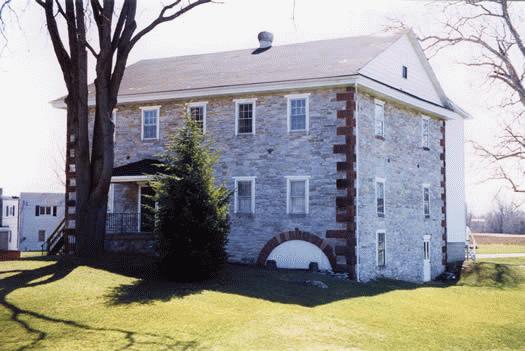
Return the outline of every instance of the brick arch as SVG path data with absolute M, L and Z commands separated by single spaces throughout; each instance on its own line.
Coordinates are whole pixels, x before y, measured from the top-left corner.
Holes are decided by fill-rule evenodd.
M 273 250 L 274 249 L 281 244 L 287 241 L 294 240 L 300 240 L 308 242 L 318 247 L 327 257 L 333 269 L 336 267 L 336 258 L 332 246 L 325 240 L 314 234 L 300 230 L 297 228 L 293 231 L 287 231 L 279 233 L 269 240 L 261 250 L 258 257 L 257 262 L 258 265 L 264 266 L 268 257 Z

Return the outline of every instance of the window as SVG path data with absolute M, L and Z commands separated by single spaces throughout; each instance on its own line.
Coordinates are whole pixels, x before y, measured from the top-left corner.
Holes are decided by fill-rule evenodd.
M 421 127 L 422 143 L 422 147 L 425 149 L 429 149 L 429 137 L 430 119 L 427 117 L 423 117 L 421 121 Z
M 11 208 L 11 216 L 15 216 L 15 207 L 14 204 Z
M 409 78 L 408 77 L 408 67 L 403 65 L 402 68 L 402 77 L 405 79 Z
M 384 102 L 376 99 L 375 102 L 375 135 L 379 137 L 384 138 Z
M 235 184 L 234 201 L 234 213 L 255 213 L 255 177 L 234 177 Z
M 255 110 L 256 106 L 255 99 L 251 99 L 247 100 L 243 99 L 244 100 L 234 100 L 236 105 L 236 117 L 235 121 L 236 135 L 241 134 L 255 134 Z
M 56 218 L 57 214 L 57 206 L 53 206 L 53 216 L 55 216 Z
M 288 132 L 299 131 L 309 131 L 309 94 L 301 94 L 299 95 L 288 95 L 287 100 Z
M 385 216 L 385 180 L 381 178 L 376 178 L 376 208 L 377 214 L 380 218 Z
M 430 254 L 429 247 L 430 241 L 429 243 L 429 238 L 426 237 L 428 236 L 425 236 L 424 241 L 424 260 L 430 260 Z
M 377 266 L 380 267 L 384 267 L 386 264 L 386 232 L 383 230 L 379 231 L 377 231 Z
M 207 102 L 198 102 L 194 103 L 190 103 L 188 106 L 188 112 L 190 116 L 200 127 L 203 133 L 205 132 L 206 128 L 206 118 L 207 106 Z
M 53 211 L 53 216 L 56 216 L 56 212 L 55 207 L 57 206 L 53 206 L 53 208 L 50 206 L 35 206 L 35 216 L 38 216 L 51 215 Z
M 38 241 L 40 242 L 44 242 L 45 240 L 45 230 L 39 230 L 38 233 Z
M 423 202 L 424 214 L 425 218 L 430 218 L 430 187 L 428 184 L 424 184 L 423 187 Z
M 110 184 L 109 190 L 108 192 L 107 207 L 107 211 L 108 213 L 112 213 L 114 209 L 114 184 Z
M 143 140 L 159 140 L 159 124 L 160 106 L 156 106 L 154 107 L 141 107 L 142 113 L 142 131 L 141 135 Z
M 287 214 L 309 214 L 309 177 L 305 176 L 286 176 L 287 184 Z

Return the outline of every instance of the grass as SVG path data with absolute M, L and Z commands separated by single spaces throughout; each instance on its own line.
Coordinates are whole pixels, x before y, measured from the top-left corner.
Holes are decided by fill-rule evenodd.
M 477 253 L 484 254 L 489 254 L 510 253 L 525 253 L 525 244 L 478 244 Z
M 179 284 L 156 279 L 152 266 L 139 263 L 134 260 L 90 262 L 29 257 L 18 261 L 0 262 L 0 350 L 48 349 L 53 350 L 253 350 L 503 350 L 523 350 L 525 346 L 525 286 L 522 267 L 484 261 L 471 269 L 457 285 L 430 284 L 425 286 L 389 281 L 360 284 L 313 273 L 284 271 L 266 271 L 251 267 L 229 265 L 219 278 L 200 284 Z M 328 285 L 328 290 L 302 284 L 307 279 L 321 280 Z
M 504 258 L 487 258 L 477 259 L 478 262 L 488 262 L 498 264 L 505 264 L 515 266 L 521 266 L 525 267 L 525 257 L 506 257 Z

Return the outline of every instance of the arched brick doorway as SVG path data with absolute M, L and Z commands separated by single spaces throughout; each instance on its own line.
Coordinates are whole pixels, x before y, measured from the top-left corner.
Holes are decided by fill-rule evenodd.
M 263 266 L 265 265 L 269 255 L 273 250 L 281 244 L 288 241 L 297 240 L 305 241 L 318 247 L 326 256 L 333 270 L 336 268 L 336 260 L 332 246 L 325 240 L 311 233 L 297 230 L 283 232 L 276 235 L 266 243 L 260 252 L 257 260 L 257 264 Z

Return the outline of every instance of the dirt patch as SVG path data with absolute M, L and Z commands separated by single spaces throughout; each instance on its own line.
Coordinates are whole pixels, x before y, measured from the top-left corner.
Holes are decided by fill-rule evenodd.
M 473 234 L 478 245 L 479 244 L 520 244 L 525 245 L 525 235 L 501 235 L 501 236 L 493 234 L 488 235 L 480 234 Z

